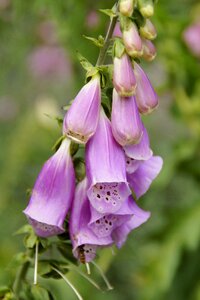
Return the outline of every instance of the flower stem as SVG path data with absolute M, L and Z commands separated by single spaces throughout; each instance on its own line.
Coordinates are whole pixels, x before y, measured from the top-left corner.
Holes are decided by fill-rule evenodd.
M 104 44 L 100 51 L 99 56 L 96 63 L 96 66 L 99 66 L 103 64 L 105 60 L 106 54 L 109 46 L 110 40 L 112 36 L 117 20 L 118 15 L 117 17 L 117 15 L 112 17 L 111 18 L 109 26 L 105 39 Z M 114 7 L 114 11 L 117 12 L 118 3 L 116 3 Z

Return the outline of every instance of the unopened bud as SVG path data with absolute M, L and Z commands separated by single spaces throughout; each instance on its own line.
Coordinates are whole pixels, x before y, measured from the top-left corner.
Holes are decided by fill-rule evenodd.
M 127 54 L 125 53 L 124 53 L 121 58 L 115 57 L 114 58 L 113 80 L 113 84 L 118 94 L 122 97 L 128 97 L 132 96 L 135 92 L 136 86 L 136 81 L 131 62 Z
M 150 61 L 151 61 L 155 58 L 157 53 L 155 45 L 150 41 L 148 40 L 143 39 L 142 41 L 143 43 L 143 56 L 142 56 L 145 60 Z
M 154 5 L 152 0 L 138 0 L 138 7 L 141 13 L 144 17 L 148 18 L 152 16 L 153 16 L 154 12 Z
M 119 10 L 122 15 L 130 17 L 132 15 L 134 8 L 134 1 L 132 0 L 121 0 L 119 4 Z
M 142 56 L 142 43 L 137 27 L 131 20 L 129 26 L 124 28 L 123 31 L 123 39 L 126 50 L 128 54 L 132 57 L 138 57 Z
M 147 39 L 152 40 L 156 38 L 157 34 L 156 28 L 155 27 L 152 22 L 148 19 L 147 18 L 145 23 L 144 26 L 140 27 L 140 32 L 141 36 Z

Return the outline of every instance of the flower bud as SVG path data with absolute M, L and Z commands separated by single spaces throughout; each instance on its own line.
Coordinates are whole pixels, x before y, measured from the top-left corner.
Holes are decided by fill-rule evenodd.
M 132 15 L 134 8 L 134 1 L 132 0 L 121 0 L 119 4 L 119 10 L 122 15 L 129 17 Z
M 142 56 L 145 60 L 150 61 L 151 61 L 155 58 L 157 53 L 156 48 L 152 42 L 148 40 L 143 39 L 142 41 L 143 43 L 143 56 Z
M 142 15 L 143 16 L 147 18 L 151 17 L 152 15 L 153 17 L 154 11 L 154 5 L 152 0 L 138 0 L 138 7 Z
M 98 123 L 100 108 L 101 97 L 100 82 L 100 77 L 97 75 L 92 78 L 80 91 L 74 100 L 71 106 L 67 112 L 64 119 L 63 126 L 63 133 L 73 140 L 79 143 L 85 144 L 89 139 L 95 132 Z
M 111 122 L 112 130 L 114 137 L 119 144 L 123 146 L 133 144 L 137 144 L 140 140 L 142 136 L 143 132 L 143 127 L 138 109 L 136 104 L 135 97 L 133 96 L 125 98 L 119 96 L 115 89 L 113 91 L 113 98 L 112 107 Z
M 116 37 L 122 38 L 122 34 L 120 26 L 120 22 L 117 22 L 114 29 L 113 34 L 113 35 L 111 36 Z
M 134 71 L 136 78 L 137 82 L 136 95 L 136 100 L 139 111 L 143 114 L 147 114 L 151 113 L 153 109 L 155 109 L 158 105 L 158 98 L 147 76 L 140 66 L 136 63 L 134 65 Z
M 152 22 L 148 19 L 146 19 L 146 21 L 143 27 L 142 25 L 139 30 L 142 37 L 146 38 L 147 39 L 152 40 L 156 38 L 157 34 L 156 28 L 155 27 Z
M 113 83 L 114 87 L 118 93 L 121 97 L 128 97 L 132 96 L 135 92 L 136 86 L 136 81 L 131 62 L 128 56 L 124 53 L 120 58 L 116 57 L 114 57 L 114 62 L 113 79 Z
M 137 27 L 131 20 L 127 27 L 126 25 L 123 29 L 123 39 L 126 50 L 128 54 L 132 57 L 140 57 L 142 54 L 142 43 Z

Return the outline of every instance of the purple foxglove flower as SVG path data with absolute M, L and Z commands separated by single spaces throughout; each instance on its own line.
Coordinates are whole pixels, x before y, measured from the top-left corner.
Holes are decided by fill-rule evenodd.
M 113 214 L 109 214 L 105 215 L 100 213 L 97 211 L 91 206 L 91 217 L 90 221 L 89 226 L 94 233 L 99 237 L 104 237 L 109 236 L 111 235 L 113 230 L 118 227 L 122 225 L 122 224 L 130 219 L 133 214 L 132 209 L 129 198 L 127 198 L 118 211 Z
M 188 28 L 187 27 L 183 34 L 183 38 L 186 44 L 192 53 L 196 56 L 200 58 L 200 22 L 196 22 L 198 23 L 191 24 Z
M 65 116 L 63 126 L 63 133 L 73 140 L 79 143 L 85 144 L 95 132 L 98 123 L 100 108 L 101 98 L 100 79 L 99 75 L 96 75 L 82 88 L 74 100 L 71 106 Z
M 90 204 L 87 195 L 87 188 L 88 186 L 87 179 L 85 179 L 79 183 L 76 188 L 75 196 L 72 207 L 70 218 L 70 222 L 69 227 L 70 231 L 70 235 L 73 247 L 73 252 L 74 256 L 82 262 L 82 263 L 89 262 L 95 258 L 97 248 L 100 246 L 107 246 L 113 243 L 111 236 L 104 237 L 96 236 L 92 230 L 88 226 L 91 216 L 90 208 Z
M 136 63 L 134 65 L 134 71 L 137 81 L 136 96 L 136 100 L 140 113 L 144 114 L 148 114 L 152 112 L 158 105 L 158 98 L 147 76 L 140 66 Z
M 137 26 L 132 22 L 130 22 L 130 24 L 126 27 L 123 30 L 123 37 L 124 45 L 129 56 L 134 57 L 139 57 L 142 55 L 143 49 L 142 45 L 142 41 L 138 32 Z
M 131 174 L 127 174 L 128 181 L 136 196 L 138 198 L 145 194 L 146 192 L 149 188 L 154 179 L 157 177 L 160 172 L 162 168 L 163 162 L 162 158 L 158 156 L 152 156 L 150 159 L 145 161 L 141 162 L 140 166 L 137 168 L 135 172 Z
M 132 0 L 121 0 L 119 4 L 119 10 L 122 15 L 129 17 L 132 15 L 134 8 L 134 2 L 136 1 Z
M 148 61 L 152 61 L 156 56 L 157 53 L 156 48 L 152 42 L 148 40 L 143 39 L 142 41 L 143 43 L 143 53 L 142 57 L 146 60 Z
M 143 134 L 141 140 L 138 144 L 134 145 L 129 145 L 124 147 L 124 149 L 126 156 L 135 160 L 148 160 L 152 155 L 153 154 L 151 149 L 150 148 L 150 144 L 148 134 L 146 129 L 143 124 Z M 127 164 L 127 159 L 126 161 L 126 166 Z M 130 166 L 129 166 L 130 168 L 132 167 Z M 131 161 L 133 162 L 132 159 Z
M 70 154 L 70 140 L 64 139 L 60 147 L 57 151 L 44 165 L 38 177 L 32 192 L 32 195 L 29 204 L 24 212 L 28 219 L 30 224 L 32 225 L 37 235 L 44 237 L 60 234 L 64 232 L 63 224 L 66 216 L 71 206 L 72 199 L 74 195 L 75 183 L 75 177 L 72 160 Z
M 86 171 L 89 181 L 88 197 L 92 206 L 99 212 L 103 214 L 115 213 L 119 209 L 130 193 L 130 190 L 126 180 L 125 157 L 123 150 L 115 140 L 112 134 L 111 124 L 102 109 L 100 116 L 99 124 L 95 133 L 86 146 Z
M 114 29 L 113 34 L 113 35 L 111 36 L 116 37 L 122 38 L 122 33 L 120 27 L 120 22 L 117 22 Z
M 135 93 L 136 85 L 136 81 L 131 62 L 128 56 L 124 53 L 120 58 L 116 57 L 114 57 L 114 62 L 113 79 L 113 83 L 114 87 L 119 95 L 122 97 L 127 97 L 131 96 Z
M 132 215 L 130 219 L 115 229 L 112 234 L 112 237 L 118 248 L 122 247 L 122 246 L 125 242 L 129 233 L 140 226 L 148 220 L 150 216 L 150 212 L 142 210 L 142 209 L 138 207 L 132 196 L 129 196 L 129 207 L 130 205 L 132 211 Z
M 141 26 L 140 28 L 140 32 L 141 36 L 149 40 L 152 40 L 156 38 L 157 34 L 156 28 L 155 27 L 152 22 L 148 19 L 146 19 L 144 26 Z
M 135 97 L 133 96 L 125 98 L 119 96 L 115 89 L 113 89 L 113 96 L 112 109 L 111 122 L 113 135 L 116 140 L 119 144 L 123 146 L 133 144 L 137 144 L 140 140 L 142 136 L 143 132 L 143 127 L 139 112 L 136 104 Z

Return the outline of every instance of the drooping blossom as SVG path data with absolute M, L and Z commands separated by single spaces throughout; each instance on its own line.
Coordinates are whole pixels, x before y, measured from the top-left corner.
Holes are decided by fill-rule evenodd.
M 91 137 L 95 132 L 98 124 L 100 108 L 101 98 L 100 79 L 99 75 L 95 75 L 86 85 L 85 84 L 78 94 L 67 112 L 64 119 L 63 126 L 63 133 L 73 140 L 79 143 L 85 144 Z
M 138 32 L 137 26 L 132 22 L 130 22 L 129 25 L 128 25 L 124 27 L 122 32 L 124 45 L 129 56 L 134 57 L 140 57 L 142 54 L 143 50 L 142 45 L 142 41 Z
M 132 212 L 132 215 L 130 219 L 115 229 L 112 233 L 112 237 L 114 241 L 118 248 L 121 248 L 125 242 L 127 238 L 129 233 L 140 226 L 148 220 L 150 216 L 150 212 L 142 210 L 140 207 L 138 207 L 132 196 L 129 196 L 129 204 L 131 208 Z
M 157 156 L 152 156 L 151 158 L 145 161 L 141 162 L 139 166 L 134 173 L 130 174 L 127 174 L 127 177 L 128 181 L 136 196 L 138 198 L 145 194 L 146 192 L 149 188 L 153 180 L 157 177 L 161 170 L 163 163 L 163 161 L 161 157 Z
M 46 237 L 59 234 L 64 232 L 63 224 L 66 216 L 70 208 L 74 194 L 75 184 L 75 177 L 73 165 L 70 153 L 70 140 L 64 139 L 60 147 L 57 151 L 44 165 L 38 177 L 32 192 L 30 202 L 24 212 L 27 217 L 29 222 L 33 227 L 37 235 L 44 237 Z
M 135 92 L 136 86 L 136 81 L 131 62 L 127 54 L 125 53 L 119 58 L 115 56 L 114 58 L 113 81 L 114 88 L 121 97 L 128 97 L 132 96 Z
M 148 134 L 146 129 L 143 124 L 143 134 L 141 139 L 139 143 L 135 145 L 129 145 L 124 147 L 124 149 L 126 156 L 126 166 L 130 169 L 126 170 L 131 173 L 133 172 L 130 170 L 134 170 L 136 161 L 147 160 L 153 155 L 152 151 L 150 147 L 150 143 Z
M 72 73 L 72 67 L 69 59 L 67 56 L 66 51 L 62 48 L 58 46 L 41 46 L 35 49 L 29 54 L 27 62 L 28 63 L 28 67 L 32 75 L 38 80 L 53 80 L 57 79 L 61 80 L 65 80 L 69 79 Z
M 142 123 L 136 103 L 134 95 L 126 98 L 120 97 L 114 88 L 113 93 L 112 109 L 111 120 L 112 130 L 114 137 L 119 144 L 123 146 L 133 144 L 137 144 L 140 140 L 142 136 L 143 132 L 143 127 Z
M 157 53 L 156 48 L 152 42 L 146 39 L 142 39 L 143 47 L 143 53 L 142 57 L 146 60 L 148 61 L 152 61 L 156 56 Z
M 122 15 L 129 17 L 132 15 L 134 8 L 134 0 L 120 0 L 119 5 L 119 10 Z
M 123 150 L 115 140 L 113 136 L 110 122 L 102 109 L 100 116 L 100 118 L 97 129 L 94 135 L 86 145 L 86 171 L 89 182 L 88 197 L 92 206 L 99 212 L 103 214 L 115 213 L 122 205 L 130 193 L 126 178 L 125 156 Z
M 94 259 L 96 255 L 96 251 L 99 246 L 107 246 L 113 243 L 111 236 L 101 237 L 96 235 L 88 226 L 91 216 L 90 207 L 90 203 L 87 197 L 87 190 L 88 184 L 86 178 L 78 184 L 76 188 L 75 196 L 72 207 L 70 218 L 70 222 L 69 226 L 70 232 L 70 237 L 72 242 L 73 248 L 73 252 L 74 256 L 82 262 L 89 262 Z
M 130 203 L 129 198 L 127 198 L 122 205 L 118 211 L 117 211 L 113 214 L 102 214 L 97 211 L 91 206 L 91 220 L 90 218 L 89 226 L 94 233 L 97 235 L 95 236 L 101 237 L 110 236 L 115 228 L 119 227 L 120 226 L 125 222 L 129 220 L 133 214 L 132 208 Z
M 185 30 L 183 33 L 183 38 L 185 42 L 190 50 L 195 56 L 200 57 L 200 20 L 199 22 L 192 24 L 187 28 Z
M 155 27 L 151 21 L 150 19 L 146 19 L 144 25 L 140 27 L 140 33 L 142 37 L 148 39 L 148 40 L 152 40 L 156 38 L 157 34 L 156 28 Z
M 136 95 L 135 93 L 136 100 L 140 113 L 144 114 L 148 114 L 152 112 L 158 105 L 158 97 L 151 84 L 147 76 L 143 70 L 139 65 L 140 64 L 135 63 L 134 66 L 134 73 L 136 77 L 137 82 Z

